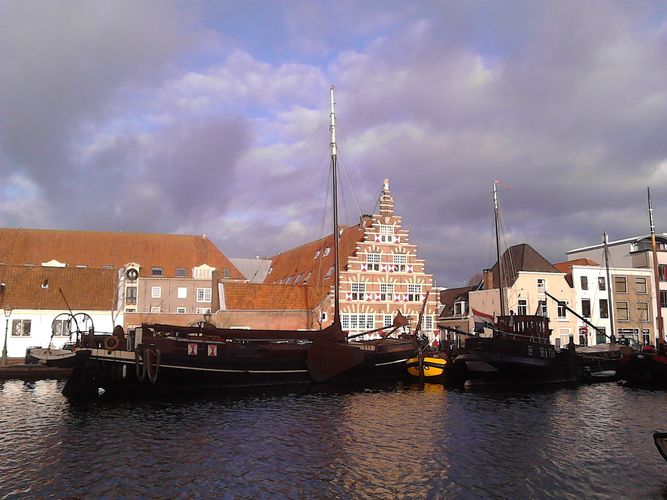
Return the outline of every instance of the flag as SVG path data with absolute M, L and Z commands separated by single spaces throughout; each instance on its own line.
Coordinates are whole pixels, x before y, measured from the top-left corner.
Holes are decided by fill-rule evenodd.
M 473 308 L 472 307 L 474 326 L 474 332 L 482 332 L 486 324 L 493 323 L 493 316 L 479 311 Z

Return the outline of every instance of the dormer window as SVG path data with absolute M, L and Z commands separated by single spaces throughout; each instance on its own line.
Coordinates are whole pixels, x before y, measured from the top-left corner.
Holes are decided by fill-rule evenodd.
M 198 279 L 212 279 L 212 272 L 216 269 L 203 263 L 201 266 L 193 268 L 193 278 Z
M 331 266 L 329 270 L 327 272 L 324 277 L 326 279 L 330 278 L 333 274 L 335 270 L 335 267 L 333 266 Z
M 311 272 L 310 271 L 304 279 L 303 282 L 305 285 L 310 279 L 312 275 L 312 271 Z
M 460 300 L 454 302 L 454 311 L 453 311 L 455 316 L 462 316 L 465 314 L 466 308 L 466 302 L 462 300 Z
M 294 284 L 298 284 L 301 280 L 303 275 L 303 273 L 300 273 L 296 278 L 294 282 Z
M 151 275 L 154 276 L 163 276 L 163 268 L 161 267 L 152 267 L 151 270 Z
M 323 256 L 325 257 L 329 255 L 330 253 L 330 247 L 327 247 L 324 251 L 324 252 Z
M 44 279 L 41 285 L 41 288 L 44 289 L 48 289 L 49 285 L 48 282 L 48 278 L 46 279 Z
M 316 259 L 320 256 L 321 252 L 319 249 L 318 249 L 315 254 L 314 259 Z
M 223 277 L 226 278 L 230 278 L 230 270 L 228 268 L 224 268 L 223 271 Z
M 182 267 L 177 267 L 175 271 L 175 275 L 178 277 L 185 277 L 187 276 L 187 272 L 186 268 Z

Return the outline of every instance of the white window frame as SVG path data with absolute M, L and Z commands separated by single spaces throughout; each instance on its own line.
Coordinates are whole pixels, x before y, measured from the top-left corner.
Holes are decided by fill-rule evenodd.
M 394 225 L 379 224 L 380 236 L 380 241 L 384 243 L 393 243 L 394 239 Z
M 537 293 L 542 294 L 545 292 L 546 288 L 546 279 L 544 278 L 537 278 Z
M 31 319 L 13 319 L 12 322 L 11 337 L 31 337 Z
M 152 288 L 151 286 L 151 298 L 155 299 L 157 298 L 161 298 L 161 287 L 157 286 L 153 286 Z
M 380 298 L 382 302 L 387 300 L 391 301 L 393 299 L 394 289 L 394 283 L 380 283 Z
M 69 326 L 70 328 L 70 321 L 65 319 L 61 319 L 59 320 L 54 320 L 52 323 L 52 335 L 55 337 L 69 337 L 70 335 Z
M 381 253 L 366 253 L 366 267 L 367 271 L 380 271 L 381 265 Z
M 566 301 L 558 301 L 557 316 L 559 321 L 560 320 L 567 320 L 567 311 L 566 307 L 569 303 Z
M 180 306 L 176 308 L 176 313 L 179 314 L 186 314 L 187 310 L 186 307 Z
M 518 299 L 517 306 L 517 315 L 522 316 L 523 316 L 527 315 L 528 311 L 528 304 L 526 299 Z
M 345 313 L 341 315 L 341 323 L 343 330 L 350 332 L 359 332 L 371 330 L 375 329 L 375 321 L 374 314 L 364 313 Z
M 393 256 L 393 262 L 394 272 L 405 272 L 407 265 L 407 254 L 398 254 L 394 253 Z
M 420 284 L 409 283 L 407 286 L 408 296 L 408 301 L 421 301 L 422 285 Z
M 160 313 L 161 311 L 161 310 L 160 306 L 151 306 L 150 309 L 150 313 Z
M 188 291 L 187 287 L 178 287 L 177 290 L 177 298 L 180 299 L 187 299 L 187 291 Z
M 352 300 L 356 300 L 361 301 L 365 300 L 366 296 L 366 283 L 360 282 L 351 282 L 351 296 Z
M 197 288 L 197 292 L 196 301 L 199 303 L 210 303 L 211 301 L 211 293 L 212 289 L 210 288 Z
M 209 306 L 208 308 L 204 307 L 205 308 L 196 308 L 195 312 L 197 313 L 195 314 L 204 314 L 211 313 L 211 309 Z
M 645 277 L 638 276 L 636 277 L 635 278 L 635 285 L 637 292 L 637 294 L 642 294 L 640 295 L 646 294 L 648 293 L 647 278 Z

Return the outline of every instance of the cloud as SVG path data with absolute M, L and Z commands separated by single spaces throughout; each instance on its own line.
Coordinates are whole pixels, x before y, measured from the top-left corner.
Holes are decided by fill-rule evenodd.
M 0 224 L 9 225 L 206 233 L 230 256 L 271 255 L 330 231 L 324 211 L 328 195 L 328 86 L 336 84 L 343 223 L 356 223 L 356 213 L 372 211 L 383 179 L 389 177 L 398 213 L 440 285 L 457 286 L 494 261 L 490 199 L 491 182 L 502 179 L 501 199 L 509 244 L 528 242 L 552 261 L 564 260 L 566 249 L 597 242 L 603 230 L 618 238 L 646 232 L 645 185 L 652 185 L 658 226 L 667 218 L 665 168 L 667 148 L 661 134 L 667 127 L 667 90 L 664 85 L 666 17 L 659 3 L 626 4 L 562 2 L 546 3 L 525 0 L 498 4 L 483 2 L 266 2 L 184 4 L 176 2 L 69 2 L 65 4 L 6 2 L 0 6 L 0 109 L 4 109 L 0 132 Z

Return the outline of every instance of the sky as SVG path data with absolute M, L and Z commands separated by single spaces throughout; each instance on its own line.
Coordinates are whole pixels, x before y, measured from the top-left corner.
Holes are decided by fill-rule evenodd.
M 505 245 L 528 243 L 553 263 L 566 260 L 565 250 L 599 243 L 604 232 L 613 240 L 649 233 L 646 188 L 651 187 L 657 231 L 667 233 L 667 5 L 664 1 L 488 0 L 189 1 L 0 0 L 0 227 L 207 234 L 228 257 L 270 256 L 331 232 L 329 172 L 329 87 L 335 84 L 339 172 L 340 223 L 357 224 L 360 214 L 373 213 L 384 178 L 389 178 L 396 210 L 438 286 L 456 287 L 495 262 L 491 188 L 498 179 Z

